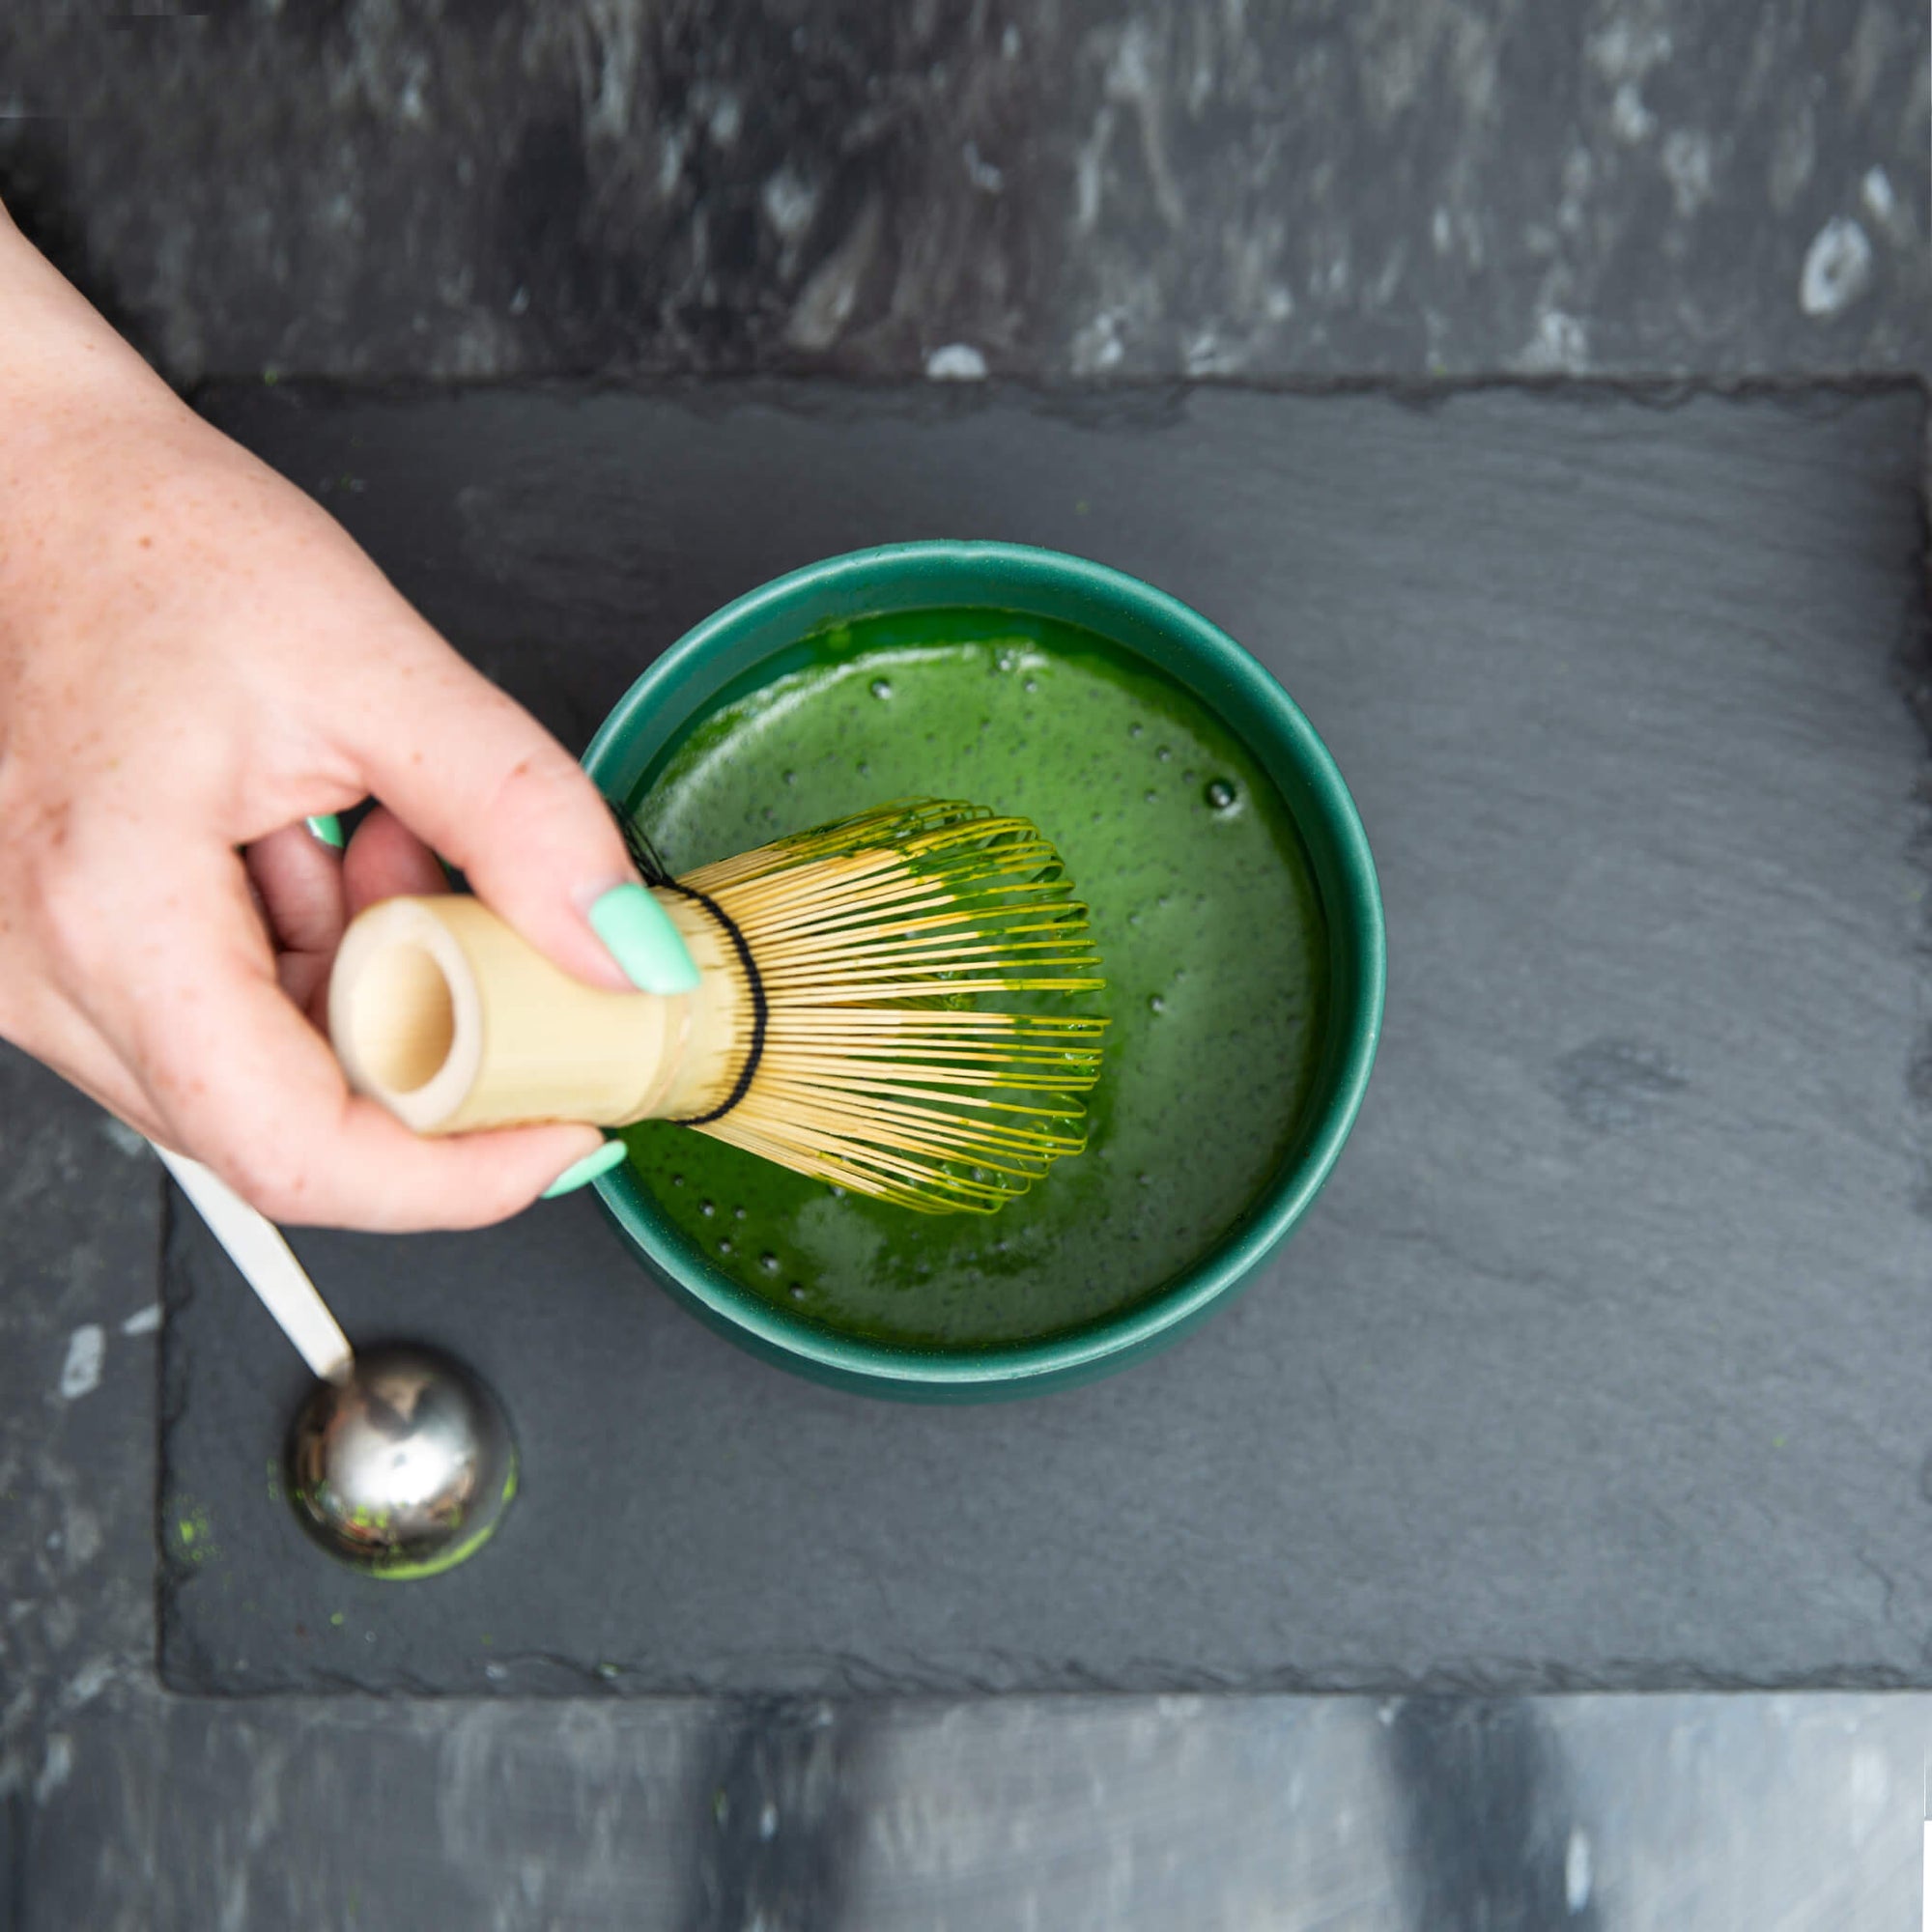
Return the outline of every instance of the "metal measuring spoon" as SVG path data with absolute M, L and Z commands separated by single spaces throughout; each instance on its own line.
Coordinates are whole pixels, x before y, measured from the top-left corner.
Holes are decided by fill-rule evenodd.
M 360 1352 L 347 1380 L 319 1382 L 294 1420 L 287 1446 L 289 1492 L 301 1525 L 330 1553 L 384 1578 L 432 1576 L 463 1560 L 491 1536 L 515 1493 L 518 1460 L 502 1410 L 488 1389 L 451 1358 L 428 1348 L 401 1345 Z
M 303 1528 L 330 1554 L 379 1577 L 401 1579 L 434 1575 L 463 1560 L 488 1540 L 516 1492 L 517 1460 L 507 1422 L 495 1395 L 452 1358 L 429 1348 L 396 1345 L 357 1355 L 278 1230 L 203 1165 L 157 1146 L 158 1153 L 246 1280 L 319 1378 L 295 1419 L 287 1444 L 288 1492 Z

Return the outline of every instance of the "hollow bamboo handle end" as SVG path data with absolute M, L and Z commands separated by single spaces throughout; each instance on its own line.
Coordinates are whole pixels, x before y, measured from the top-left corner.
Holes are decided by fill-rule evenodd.
M 453 896 L 392 898 L 366 909 L 349 927 L 332 969 L 328 1007 L 330 1040 L 353 1090 L 375 1098 L 418 1134 L 441 1134 L 543 1122 L 578 1122 L 609 1127 L 683 1110 L 694 1077 L 729 1043 L 729 1012 L 720 1011 L 716 986 L 676 998 L 596 989 L 565 974 L 477 899 Z M 702 973 L 718 936 L 686 931 Z M 703 917 L 679 897 L 665 902 L 683 928 Z

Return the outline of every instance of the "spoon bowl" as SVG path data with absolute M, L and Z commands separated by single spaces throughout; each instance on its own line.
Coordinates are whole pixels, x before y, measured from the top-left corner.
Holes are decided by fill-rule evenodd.
M 397 1345 L 358 1352 L 345 1380 L 318 1382 L 294 1420 L 287 1444 L 288 1492 L 303 1529 L 331 1556 L 378 1577 L 401 1579 L 436 1575 L 469 1557 L 493 1534 L 517 1491 L 517 1456 L 503 1411 L 495 1395 L 467 1369 L 440 1351 L 420 1346 Z

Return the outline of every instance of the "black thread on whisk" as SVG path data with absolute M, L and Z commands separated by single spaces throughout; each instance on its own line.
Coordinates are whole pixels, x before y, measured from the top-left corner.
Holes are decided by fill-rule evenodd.
M 722 1104 L 702 1116 L 681 1118 L 673 1123 L 696 1126 L 710 1123 L 724 1117 L 744 1099 L 761 1060 L 768 1029 L 769 1004 L 750 945 L 738 925 L 712 897 L 675 879 L 644 833 L 616 803 L 607 801 L 619 828 L 626 849 L 647 885 L 675 892 L 698 904 L 722 926 L 731 942 L 746 975 L 753 1006 L 753 1023 L 750 1050 L 734 1085 Z
M 673 887 L 676 882 L 647 837 L 632 817 L 614 802 L 607 800 L 607 804 L 617 825 L 629 855 L 648 886 Z

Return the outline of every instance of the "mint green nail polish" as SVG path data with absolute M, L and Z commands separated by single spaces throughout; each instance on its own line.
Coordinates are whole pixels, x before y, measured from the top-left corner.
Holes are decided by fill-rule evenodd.
M 333 814 L 307 817 L 306 825 L 311 834 L 321 842 L 338 851 L 344 848 L 345 840 L 338 818 Z
M 568 1194 L 595 1179 L 620 1163 L 625 1158 L 625 1146 L 620 1140 L 612 1139 L 605 1142 L 601 1147 L 572 1164 L 544 1192 L 542 1199 L 548 1200 Z
M 607 891 L 589 907 L 588 922 L 635 987 L 663 996 L 688 994 L 699 985 L 699 973 L 677 927 L 653 895 L 640 884 L 625 884 Z

